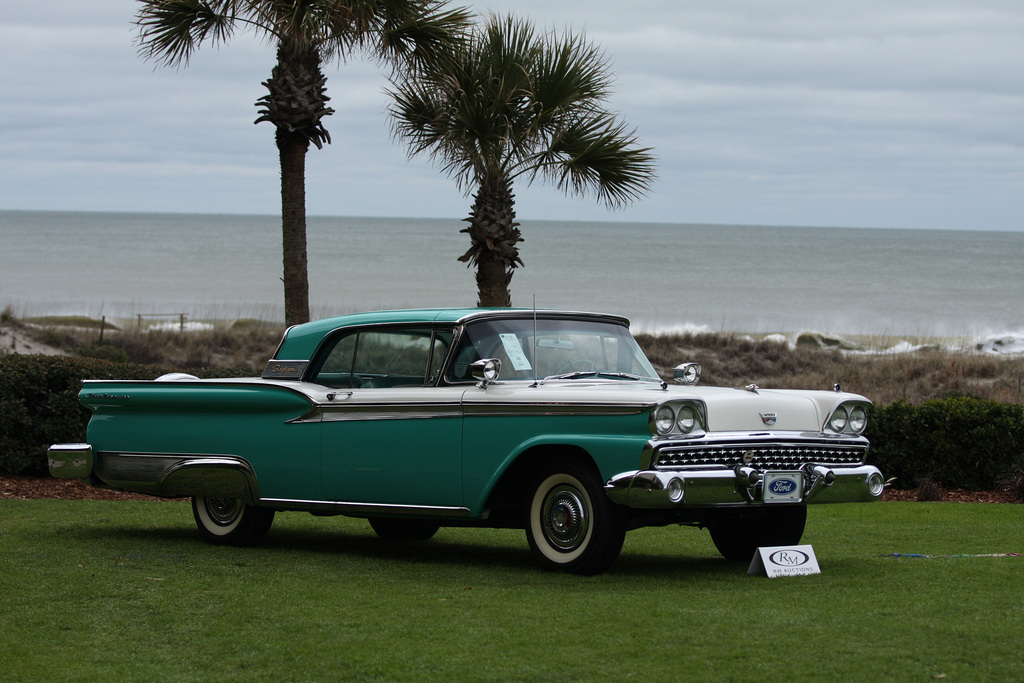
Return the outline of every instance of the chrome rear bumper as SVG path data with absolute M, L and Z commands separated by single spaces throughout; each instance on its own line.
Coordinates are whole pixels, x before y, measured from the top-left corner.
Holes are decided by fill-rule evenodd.
M 52 476 L 58 478 L 75 479 L 86 478 L 92 473 L 95 461 L 92 447 L 86 443 L 77 443 L 73 444 L 57 444 L 50 446 L 47 453 L 48 461 L 48 468 Z

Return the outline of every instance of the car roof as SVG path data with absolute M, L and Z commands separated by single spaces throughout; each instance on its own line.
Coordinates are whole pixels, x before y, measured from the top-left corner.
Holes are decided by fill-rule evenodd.
M 427 309 L 388 310 L 348 314 L 296 325 L 286 330 L 274 358 L 281 360 L 309 360 L 326 335 L 341 328 L 370 325 L 403 324 L 461 324 L 475 319 L 488 318 L 518 317 L 534 314 L 534 310 L 525 308 L 439 308 Z M 599 319 L 629 326 L 629 321 L 622 316 L 543 309 L 535 312 L 542 318 L 562 317 Z

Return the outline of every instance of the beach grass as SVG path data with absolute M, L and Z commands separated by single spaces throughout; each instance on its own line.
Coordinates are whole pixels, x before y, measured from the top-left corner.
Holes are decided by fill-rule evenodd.
M 807 333 L 788 339 L 778 335 L 752 336 L 738 333 L 736 332 L 637 333 L 638 342 L 664 378 L 671 378 L 674 365 L 693 360 L 703 365 L 702 385 L 743 386 L 754 384 L 764 388 L 831 389 L 838 383 L 844 390 L 862 394 L 882 406 L 899 399 L 915 403 L 959 394 L 1008 403 L 1024 403 L 1024 354 L 981 353 L 965 339 L 859 337 L 850 339 Z M 178 320 L 155 319 L 115 320 L 118 331 L 96 319 L 63 316 L 21 320 L 8 315 L 5 324 L 20 326 L 32 339 L 71 354 L 159 365 L 182 370 L 193 368 L 252 368 L 255 374 L 274 353 L 285 325 L 256 318 L 189 321 L 184 331 Z
M 259 681 L 338 680 L 455 680 L 466 681 L 615 680 L 1024 680 L 1018 644 L 1024 640 L 1024 557 L 992 556 L 1021 550 L 1019 505 L 884 503 L 811 507 L 804 542 L 812 545 L 822 571 L 819 575 L 772 579 L 747 575 L 747 567 L 719 558 L 706 532 L 676 527 L 642 529 L 628 534 L 622 556 L 608 574 L 588 578 L 545 573 L 535 567 L 521 530 L 444 529 L 430 542 L 401 543 L 378 540 L 364 520 L 281 513 L 263 547 L 246 549 L 211 546 L 200 541 L 187 503 L 142 501 L 0 500 L 0 630 L 0 663 L 6 681 L 67 680 L 236 680 Z

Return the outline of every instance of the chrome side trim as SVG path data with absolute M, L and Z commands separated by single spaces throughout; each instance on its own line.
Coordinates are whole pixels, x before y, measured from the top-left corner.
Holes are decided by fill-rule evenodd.
M 228 454 L 138 453 L 100 452 L 96 454 L 95 471 L 97 477 L 112 488 L 165 497 L 198 496 L 215 496 L 241 498 L 250 504 L 258 499 L 258 484 L 254 470 L 248 462 L 240 457 Z
M 414 505 L 335 501 L 323 501 L 271 498 L 260 498 L 259 503 L 266 506 L 297 510 L 307 510 L 359 516 L 386 515 L 415 516 L 428 516 L 450 518 L 461 518 L 470 516 L 470 510 L 465 507 Z
M 328 422 L 357 420 L 362 421 L 382 420 L 423 419 L 461 417 L 463 407 L 457 402 L 449 403 L 416 403 L 400 405 L 390 404 L 365 404 L 341 405 L 321 404 L 317 412 L 319 416 L 310 415 L 298 421 L 319 421 Z
M 157 485 L 162 495 L 168 497 L 191 496 L 215 496 L 229 498 L 239 498 L 250 504 L 258 500 L 258 485 L 255 472 L 249 463 L 238 457 L 211 457 L 183 460 L 173 465 L 165 471 Z
M 316 422 L 392 420 L 413 419 L 428 419 L 460 417 L 597 416 L 624 416 L 641 414 L 651 404 L 572 404 L 561 402 L 533 402 L 526 403 L 511 402 L 503 403 L 409 403 L 400 405 L 391 403 L 333 404 L 321 404 L 315 409 L 290 423 Z
M 464 403 L 465 417 L 522 416 L 610 416 L 637 415 L 650 407 L 650 403 L 625 404 L 621 403 L 608 404 L 592 403 L 573 403 L 532 401 L 528 403 L 507 402 L 503 403 Z

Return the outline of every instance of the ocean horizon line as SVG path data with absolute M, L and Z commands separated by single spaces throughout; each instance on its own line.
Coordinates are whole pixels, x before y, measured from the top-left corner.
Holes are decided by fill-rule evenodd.
M 638 329 L 661 331 L 686 326 L 761 334 L 812 331 L 843 335 L 904 335 L 969 338 L 1024 331 L 1024 233 L 764 227 L 541 221 L 524 226 L 520 254 L 525 266 L 517 268 L 511 282 L 512 303 L 537 308 L 613 313 L 629 318 Z M 185 313 L 194 319 L 255 318 L 284 320 L 280 220 L 272 216 L 32 211 L 0 215 L 0 304 L 28 315 L 134 316 L 140 313 Z M 476 306 L 475 271 L 457 260 L 469 245 L 460 220 L 377 218 L 315 218 L 308 221 L 309 301 L 316 318 L 361 310 Z
M 778 223 L 723 223 L 711 221 L 658 221 L 629 219 L 617 220 L 613 219 L 587 220 L 541 218 L 516 216 L 517 222 L 535 224 L 600 225 L 673 226 L 693 228 L 707 227 L 712 228 L 755 228 L 825 230 L 892 231 L 958 233 L 990 232 L 995 233 L 1011 233 L 1024 232 L 1024 224 L 1016 228 L 976 228 L 874 226 L 852 225 L 813 225 Z M 280 214 L 272 213 L 173 211 L 101 209 L 37 209 L 1 208 L 0 213 L 14 213 L 111 215 L 209 217 L 280 219 Z M 430 221 L 462 223 L 466 221 L 465 217 L 460 218 L 440 216 L 333 214 L 309 213 L 306 220 L 335 220 Z

